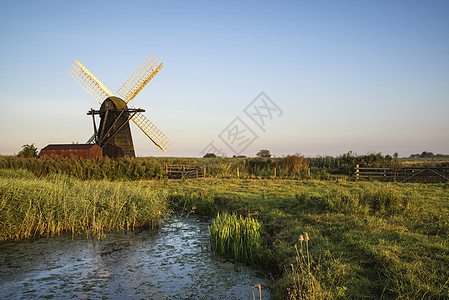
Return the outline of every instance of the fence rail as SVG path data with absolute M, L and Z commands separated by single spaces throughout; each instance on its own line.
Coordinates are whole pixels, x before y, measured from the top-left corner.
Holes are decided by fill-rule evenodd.
M 165 172 L 168 176 L 168 177 L 173 179 L 188 178 L 202 178 L 206 177 L 206 166 L 204 165 L 165 165 Z
M 449 167 L 413 167 L 391 168 L 383 168 L 361 167 L 360 168 L 358 164 L 355 168 L 355 176 L 356 180 L 364 178 L 374 178 L 378 180 L 392 181 L 405 182 L 444 182 L 449 181 Z

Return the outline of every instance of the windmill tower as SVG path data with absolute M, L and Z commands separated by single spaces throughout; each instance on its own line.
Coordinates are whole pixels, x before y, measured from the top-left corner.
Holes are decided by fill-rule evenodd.
M 121 96 L 121 98 L 113 95 L 92 73 L 78 61 L 74 61 L 74 63 L 68 72 L 101 106 L 99 110 L 91 109 L 87 115 L 92 115 L 94 128 L 94 135 L 89 139 L 88 143 L 94 143 L 100 146 L 103 150 L 103 155 L 114 158 L 125 156 L 135 157 L 134 147 L 129 122 L 131 119 L 150 139 L 159 149 L 165 152 L 171 141 L 147 118 L 141 113 L 145 111 L 134 107 L 130 108 L 127 105 L 159 71 L 164 66 L 154 56 L 150 55 L 119 89 L 117 93 Z M 95 115 L 99 115 L 100 119 L 98 130 L 95 121 Z

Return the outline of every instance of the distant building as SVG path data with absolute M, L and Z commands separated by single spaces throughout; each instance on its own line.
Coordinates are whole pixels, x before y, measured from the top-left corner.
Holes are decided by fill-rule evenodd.
M 90 158 L 103 157 L 103 151 L 101 147 L 95 144 L 50 144 L 43 148 L 40 153 L 41 156 L 62 156 L 67 157 L 74 156 L 86 159 Z

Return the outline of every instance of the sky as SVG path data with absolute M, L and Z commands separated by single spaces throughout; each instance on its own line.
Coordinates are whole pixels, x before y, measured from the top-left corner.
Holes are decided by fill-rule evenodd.
M 163 153 L 132 123 L 131 127 L 137 156 L 178 156 L 199 157 L 210 151 L 227 156 L 240 155 L 254 156 L 261 149 L 268 149 L 276 156 L 300 153 L 308 157 L 330 155 L 335 156 L 351 151 L 358 154 L 380 153 L 404 157 L 425 151 L 449 155 L 449 1 L 389 0 L 385 1 L 207 1 L 10 1 L 0 0 L 0 155 L 17 154 L 23 145 L 33 143 L 39 150 L 49 144 L 85 143 L 93 133 L 92 118 L 86 114 L 91 108 L 98 109 L 100 105 L 66 72 L 77 59 L 114 94 L 151 53 L 165 65 L 130 104 L 146 110 L 145 115 L 169 137 L 173 144 Z

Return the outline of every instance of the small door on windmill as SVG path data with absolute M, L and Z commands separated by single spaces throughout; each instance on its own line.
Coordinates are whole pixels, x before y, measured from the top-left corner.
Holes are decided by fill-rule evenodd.
M 103 152 L 104 156 L 106 156 L 110 158 L 120 158 L 125 156 L 125 152 L 119 147 L 115 146 L 117 145 L 109 144 L 107 144 L 103 146 Z

